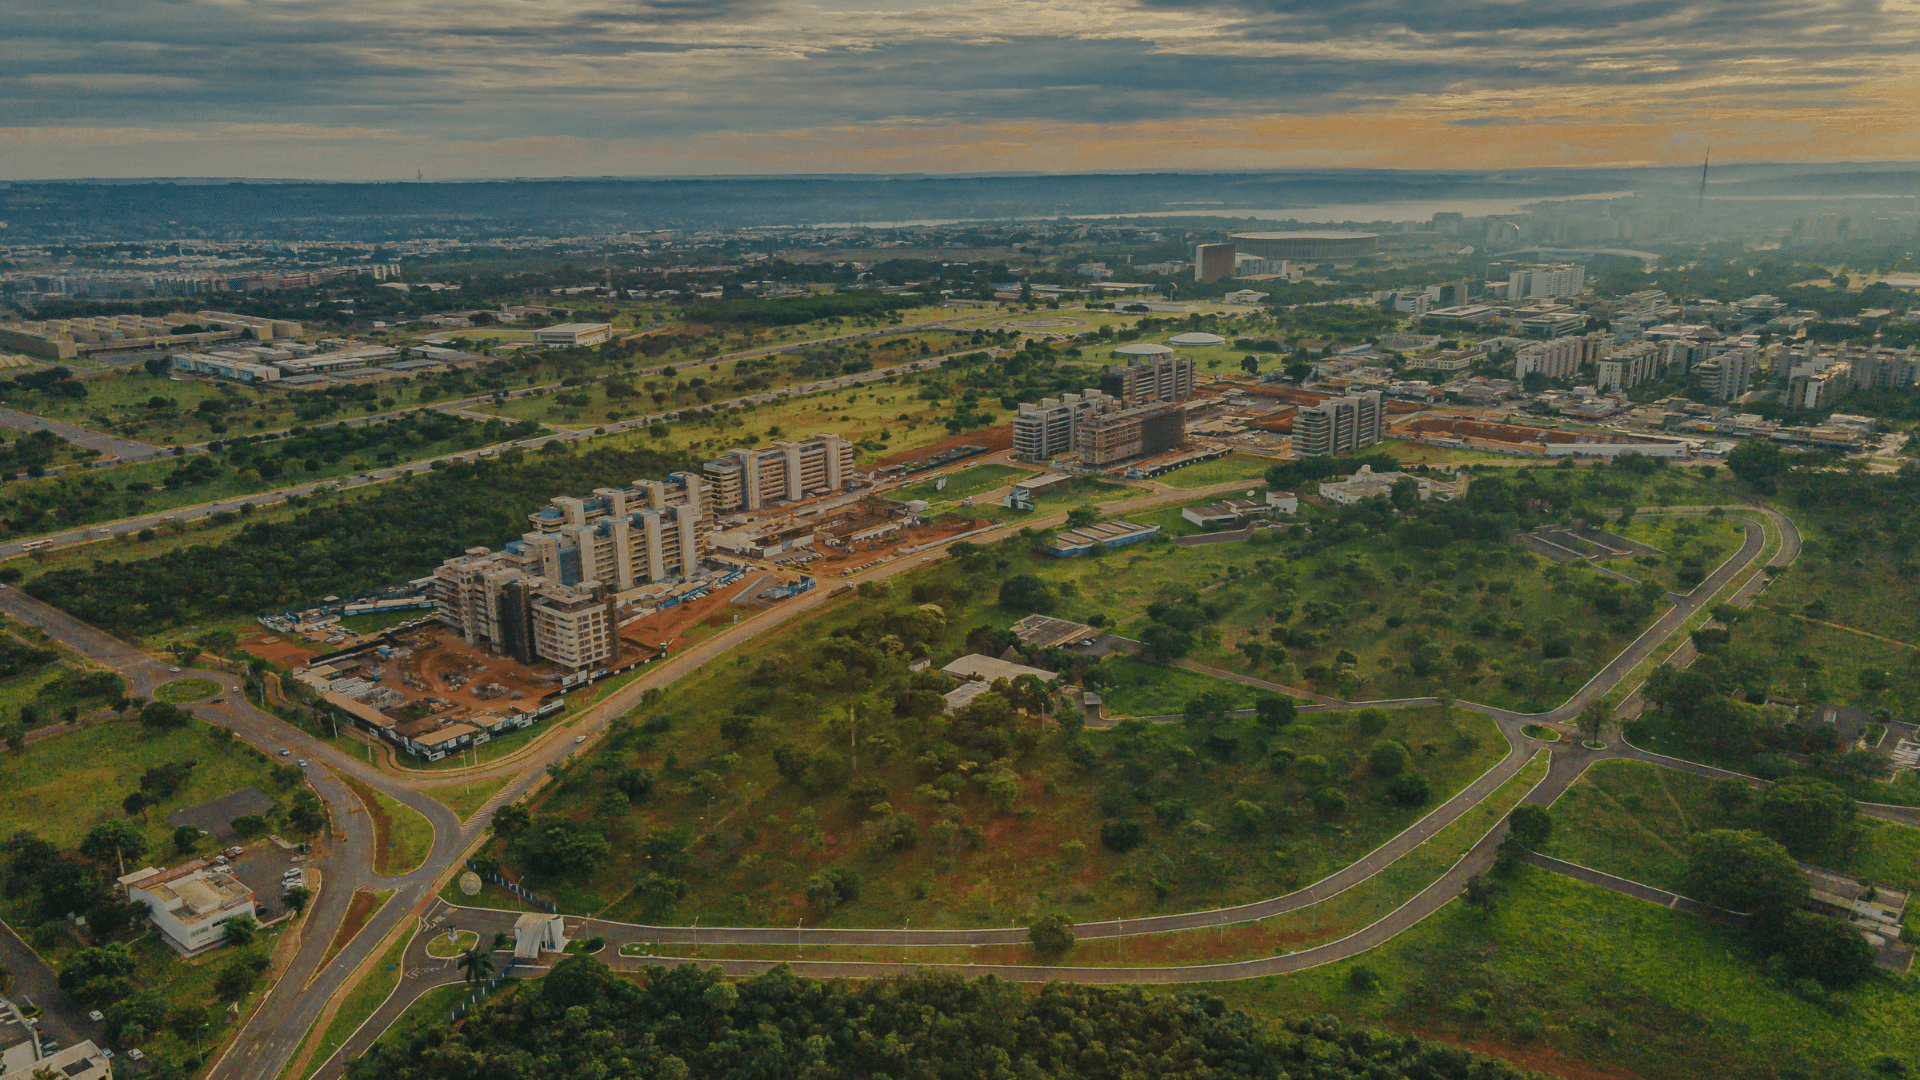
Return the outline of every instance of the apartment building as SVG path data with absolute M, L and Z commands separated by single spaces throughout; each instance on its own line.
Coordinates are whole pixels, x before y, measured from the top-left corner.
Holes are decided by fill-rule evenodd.
M 1638 342 L 1611 349 L 1596 362 L 1596 391 L 1603 393 L 1610 391 L 1621 392 L 1657 377 L 1663 368 L 1666 352 L 1662 347 L 1649 342 Z
M 1074 426 L 1085 416 L 1109 406 L 1117 407 L 1119 402 L 1099 389 L 1088 389 L 1081 394 L 1068 393 L 1057 399 L 1047 397 L 1038 403 L 1021 403 L 1014 419 L 1014 451 L 1017 458 L 1032 462 L 1045 462 L 1072 451 Z
M 1719 402 L 1730 401 L 1748 392 L 1757 364 L 1757 355 L 1751 349 L 1735 349 L 1693 364 L 1688 374 L 1690 386 L 1706 390 L 1712 400 Z
M 1514 378 L 1519 381 L 1531 373 L 1538 372 L 1553 380 L 1570 381 L 1576 377 L 1586 353 L 1586 339 L 1578 337 L 1562 337 L 1548 341 L 1530 343 L 1515 351 Z
M 189 956 L 219 944 L 224 936 L 223 922 L 230 918 L 256 915 L 254 893 L 226 870 L 196 860 L 168 870 L 146 868 L 118 879 L 131 903 L 146 903 L 152 922 L 178 951 Z
M 1850 361 L 1823 358 L 1817 362 L 1792 368 L 1789 374 L 1786 401 L 1788 407 L 1800 411 L 1810 411 L 1831 407 L 1850 392 L 1853 386 L 1852 365 Z
M 1896 351 L 1876 346 L 1852 356 L 1850 360 L 1852 385 L 1856 389 L 1881 388 L 1908 388 L 1914 385 L 1916 374 L 1916 365 L 1911 348 Z
M 855 463 L 853 446 L 834 434 L 816 434 L 804 441 L 779 441 L 764 449 L 734 448 L 721 458 L 704 463 L 703 469 L 715 514 L 738 510 L 757 511 L 772 503 L 789 502 L 842 491 Z
M 1508 277 L 1508 300 L 1530 297 L 1569 297 L 1577 295 L 1584 290 L 1584 267 L 1578 264 L 1545 264 L 1511 270 Z
M 1185 447 L 1185 406 L 1177 402 L 1155 402 L 1127 408 L 1093 410 L 1077 418 L 1073 428 L 1073 450 L 1085 463 L 1100 466 Z
M 1295 457 L 1350 454 L 1381 441 L 1384 431 L 1384 411 L 1381 391 L 1368 391 L 1325 401 L 1315 406 L 1301 408 L 1294 417 L 1293 451 Z
M 1126 363 L 1112 366 L 1103 373 L 1099 390 L 1129 407 L 1150 402 L 1175 402 L 1188 400 L 1194 393 L 1194 364 L 1190 358 L 1173 354 L 1170 350 L 1153 355 L 1127 355 L 1128 345 L 1115 352 L 1126 356 Z
M 667 482 L 641 481 L 629 487 L 597 489 L 590 498 L 559 497 L 528 518 L 533 529 L 498 552 L 476 547 L 436 568 L 430 589 L 437 619 L 461 632 L 470 643 L 488 641 L 496 652 L 529 664 L 543 660 L 579 670 L 617 655 L 616 622 L 611 606 L 619 595 L 640 587 L 690 577 L 699 569 L 706 543 L 701 478 L 677 472 Z

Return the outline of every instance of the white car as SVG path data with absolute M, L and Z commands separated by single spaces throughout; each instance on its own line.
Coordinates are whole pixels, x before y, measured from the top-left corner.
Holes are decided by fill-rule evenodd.
M 586 736 L 582 735 L 575 737 L 574 742 L 576 745 L 583 744 L 586 740 Z

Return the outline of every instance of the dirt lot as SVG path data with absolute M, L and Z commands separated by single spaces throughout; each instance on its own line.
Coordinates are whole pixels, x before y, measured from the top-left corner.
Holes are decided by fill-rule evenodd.
M 562 669 L 552 665 L 523 666 L 510 657 L 494 655 L 486 644 L 467 645 L 462 636 L 451 628 L 432 623 L 394 638 L 392 643 L 411 650 L 411 655 L 397 655 L 381 664 L 382 684 L 417 701 L 433 697 L 451 705 L 433 714 L 458 719 L 473 712 L 500 712 L 509 704 L 528 709 L 559 686 Z
M 238 643 L 240 648 L 287 670 L 293 670 L 307 666 L 313 657 L 319 655 L 318 651 L 296 642 L 289 636 L 283 636 L 264 629 L 250 637 L 242 636 Z
M 928 445 L 924 445 L 881 458 L 873 465 L 876 469 L 899 463 L 932 456 L 949 449 L 965 445 L 975 445 L 985 447 L 990 454 L 1011 449 L 1013 444 L 1013 426 L 1009 423 L 953 436 Z

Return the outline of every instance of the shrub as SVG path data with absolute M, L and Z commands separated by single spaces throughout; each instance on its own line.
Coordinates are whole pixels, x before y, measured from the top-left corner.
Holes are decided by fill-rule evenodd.
M 1124 853 L 1140 846 L 1146 840 L 1146 829 L 1140 822 L 1128 820 L 1108 821 L 1101 826 L 1100 839 L 1103 846 L 1116 853 Z

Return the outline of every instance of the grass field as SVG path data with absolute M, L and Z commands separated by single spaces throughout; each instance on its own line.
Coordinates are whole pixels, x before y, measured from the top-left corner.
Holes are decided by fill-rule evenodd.
M 420 865 L 431 850 L 434 836 L 431 824 L 416 811 L 355 779 L 343 775 L 342 780 L 353 790 L 372 819 L 376 838 L 376 873 L 387 875 L 405 874 Z
M 1251 708 L 1256 690 L 1249 686 L 1203 674 L 1165 666 L 1128 656 L 1115 656 L 1102 663 L 1116 681 L 1102 692 L 1108 714 L 1117 717 L 1180 714 L 1188 700 L 1208 691 L 1223 691 L 1231 695 L 1237 708 Z
M 1639 516 L 1623 527 L 1616 521 L 1606 525 L 1609 530 L 1666 552 L 1665 556 L 1643 556 L 1607 561 L 1608 568 L 1638 579 L 1657 581 L 1670 592 L 1685 593 L 1740 549 L 1745 537 L 1744 523 L 1738 518 Z
M 474 990 L 464 982 L 432 988 L 420 996 L 380 1037 L 376 1042 L 387 1045 L 401 1045 L 417 1031 L 446 1024 L 454 1007 L 467 1000 Z
M 206 678 L 182 678 L 163 684 L 155 689 L 154 696 L 159 700 L 175 704 L 181 704 L 205 699 L 220 691 L 220 684 Z
M 1713 798 L 1715 780 L 1642 762 L 1606 761 L 1596 765 L 1551 809 L 1556 827 L 1546 853 L 1671 891 L 1684 892 L 1687 840 L 1693 833 L 1716 828 L 1751 828 L 1755 825 L 1745 813 L 1728 814 Z M 1816 860 L 1821 866 L 1906 891 L 1920 888 L 1920 830 L 1862 818 L 1863 835 L 1855 848 Z
M 1189 466 L 1154 478 L 1152 482 L 1176 488 L 1200 488 L 1231 481 L 1247 480 L 1249 487 L 1263 487 L 1265 472 L 1276 462 L 1246 454 L 1231 454 L 1226 457 Z
M 1511 455 L 1461 448 L 1430 446 L 1404 439 L 1388 438 L 1368 450 L 1369 453 L 1384 453 L 1407 465 L 1422 464 L 1507 462 L 1527 462 Z
M 451 809 L 463 822 L 467 819 L 514 778 L 509 776 L 496 779 L 479 781 L 469 785 L 422 789 L 424 793 Z
M 10 836 L 17 830 L 30 830 L 62 848 L 74 846 L 94 824 L 122 817 L 121 799 L 140 788 L 141 774 L 148 769 L 189 760 L 197 762 L 180 791 L 133 819 L 157 859 L 171 857 L 173 827 L 165 823 L 166 814 L 251 786 L 278 797 L 286 792 L 272 780 L 272 761 L 240 741 L 214 737 L 219 729 L 196 720 L 178 730 L 155 733 L 131 721 L 97 722 L 72 732 L 30 744 L 24 753 L 0 754 L 0 789 L 7 793 L 0 801 L 0 836 Z
M 944 490 L 935 490 L 936 481 L 928 480 L 899 489 L 891 496 L 903 501 L 922 500 L 936 504 L 956 504 L 960 500 L 1037 475 L 1033 470 L 995 464 L 982 464 L 962 469 L 948 476 Z
M 305 1071 L 301 1075 L 303 1080 L 317 1072 L 326 1061 L 379 1007 L 392 993 L 401 979 L 400 962 L 412 934 L 403 931 L 363 980 L 349 992 L 322 1035 Z
M 1411 930 L 1360 957 L 1290 976 L 1208 985 L 1205 990 L 1258 1017 L 1332 1014 L 1356 1022 L 1446 1038 L 1558 1075 L 1585 1078 L 1628 1076 L 1698 1080 L 1866 1077 L 1880 1056 L 1920 1057 L 1920 1030 L 1911 1023 L 1911 998 L 1905 983 L 1871 981 L 1849 992 L 1850 1005 L 1836 1016 L 1767 979 L 1742 937 L 1695 918 L 1524 866 L 1518 868 L 1488 917 L 1457 900 Z M 1377 990 L 1355 990 L 1350 973 L 1362 965 L 1379 978 Z

